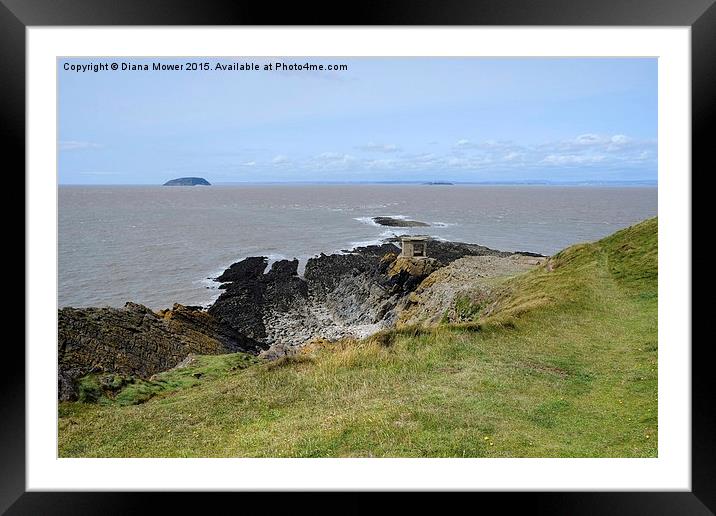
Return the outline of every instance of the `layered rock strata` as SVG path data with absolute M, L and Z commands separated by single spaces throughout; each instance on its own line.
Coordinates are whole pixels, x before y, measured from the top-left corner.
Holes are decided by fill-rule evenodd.
M 171 310 L 155 312 L 142 305 L 128 302 L 124 308 L 63 308 L 58 311 L 58 397 L 63 400 L 75 399 L 77 395 L 77 379 L 90 373 L 109 372 L 146 378 L 156 373 L 172 368 L 190 354 L 219 354 L 254 349 L 244 336 L 220 324 L 199 307 L 188 307 L 176 304 Z

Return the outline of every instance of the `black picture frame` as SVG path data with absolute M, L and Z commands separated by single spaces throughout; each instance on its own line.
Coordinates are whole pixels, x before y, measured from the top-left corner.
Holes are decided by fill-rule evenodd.
M 710 133 L 716 101 L 716 5 L 713 0 L 494 0 L 411 0 L 389 1 L 287 3 L 279 7 L 268 2 L 165 0 L 0 0 L 0 133 L 6 149 L 2 156 L 15 167 L 5 169 L 17 177 L 25 165 L 25 29 L 32 26 L 195 25 L 421 25 L 684 26 L 691 27 L 692 73 L 692 170 L 714 171 L 714 161 Z M 539 514 L 713 514 L 716 509 L 716 417 L 711 395 L 715 382 L 708 357 L 711 341 L 707 338 L 692 343 L 692 492 L 627 492 L 479 493 L 480 503 L 498 502 L 501 511 L 519 509 Z M 192 503 L 206 504 L 183 493 L 133 493 L 25 492 L 25 356 L 15 339 L 6 339 L 0 406 L 4 417 L 0 429 L 0 511 L 11 515 L 30 514 L 130 514 L 146 512 L 156 500 L 167 510 L 176 505 L 188 510 Z M 345 504 L 344 510 L 375 509 L 374 502 L 361 498 Z M 230 504 L 231 497 L 241 496 L 242 504 L 253 498 L 260 503 L 259 495 L 215 493 Z M 306 493 L 293 493 L 291 503 L 300 506 Z M 422 505 L 423 495 L 411 494 L 410 503 Z M 33 272 L 24 267 L 25 277 Z

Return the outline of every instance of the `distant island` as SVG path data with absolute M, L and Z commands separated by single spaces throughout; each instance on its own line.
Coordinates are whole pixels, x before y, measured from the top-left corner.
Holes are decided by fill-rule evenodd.
M 423 183 L 426 185 L 454 185 L 454 183 L 446 181 L 431 181 L 433 182 L 429 182 Z
M 185 177 L 181 178 L 178 178 L 167 181 L 163 186 L 190 186 L 203 185 L 210 186 L 211 184 L 206 179 L 198 177 Z

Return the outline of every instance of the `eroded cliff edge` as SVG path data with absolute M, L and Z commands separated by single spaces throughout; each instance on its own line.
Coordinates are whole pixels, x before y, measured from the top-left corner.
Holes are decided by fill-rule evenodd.
M 77 379 L 92 372 L 108 372 L 145 378 L 175 366 L 190 354 L 219 354 L 241 351 L 274 359 L 317 337 L 333 340 L 349 336 L 360 338 L 394 325 L 403 309 L 414 306 L 416 297 L 409 296 L 434 272 L 465 256 L 489 256 L 504 258 L 518 254 L 493 250 L 479 245 L 431 240 L 429 246 L 430 258 L 417 260 L 399 257 L 399 247 L 393 243 L 364 247 L 329 255 L 322 254 L 307 261 L 303 278 L 298 275 L 298 260 L 282 260 L 273 263 L 269 269 L 267 257 L 251 257 L 233 264 L 218 279 L 224 292 L 208 309 L 175 305 L 172 309 L 155 312 L 144 306 L 128 302 L 124 308 L 62 308 L 58 312 L 59 398 L 63 400 L 77 399 Z

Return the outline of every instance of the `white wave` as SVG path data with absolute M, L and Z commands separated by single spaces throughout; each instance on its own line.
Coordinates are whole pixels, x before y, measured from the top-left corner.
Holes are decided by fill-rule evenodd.
M 376 238 L 368 240 L 360 241 L 354 241 L 350 243 L 350 250 L 358 247 L 365 247 L 373 245 L 380 245 L 387 242 L 389 239 L 397 236 L 397 233 L 391 230 L 385 230 L 379 234 Z
M 228 266 L 213 270 L 202 278 L 194 281 L 192 283 L 207 287 L 211 289 L 218 288 L 219 283 L 214 280 L 223 273 L 228 267 Z
M 355 220 L 365 224 L 377 227 L 381 226 L 373 220 L 373 217 L 356 217 L 352 220 Z
M 195 280 L 191 283 L 202 289 L 202 301 L 196 303 L 208 309 L 218 298 L 224 291 L 218 288 L 222 284 L 214 280 L 226 270 L 226 266 L 219 269 L 215 269 L 208 274 L 204 275 L 202 279 Z
M 365 247 L 375 245 L 381 245 L 384 239 L 378 238 L 374 239 L 361 241 L 354 241 L 349 244 L 349 250 L 359 247 Z M 342 250 L 338 252 L 344 252 Z
M 377 227 L 384 227 L 383 225 L 376 223 L 374 219 L 378 217 L 382 217 L 394 219 L 399 220 L 409 220 L 409 217 L 405 215 L 392 215 L 379 215 L 367 217 L 356 217 L 353 219 L 366 224 Z

